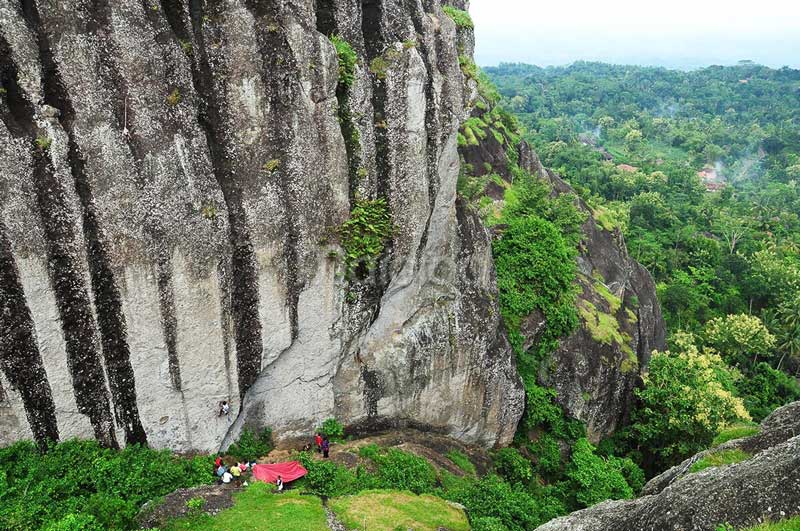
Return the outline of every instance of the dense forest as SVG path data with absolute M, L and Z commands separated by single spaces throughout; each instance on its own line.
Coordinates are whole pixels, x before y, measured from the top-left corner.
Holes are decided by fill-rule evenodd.
M 720 428 L 748 420 L 761 420 L 777 406 L 800 397 L 796 377 L 800 370 L 800 154 L 800 70 L 775 70 L 745 62 L 734 67 L 715 67 L 689 72 L 643 67 L 582 63 L 556 68 L 511 64 L 485 70 L 499 91 L 500 105 L 515 115 L 522 125 L 522 136 L 539 151 L 543 164 L 561 174 L 590 206 L 595 220 L 607 230 L 622 230 L 632 255 L 654 274 L 669 330 L 670 352 L 654 356 L 645 385 L 636 392 L 640 402 L 631 424 L 604 447 L 632 457 L 651 475 L 708 445 Z

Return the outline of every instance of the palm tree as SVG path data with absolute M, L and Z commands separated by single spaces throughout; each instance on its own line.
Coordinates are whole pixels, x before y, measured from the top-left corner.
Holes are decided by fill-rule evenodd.
M 784 302 L 778 306 L 776 313 L 777 320 L 780 324 L 779 337 L 779 349 L 783 352 L 777 368 L 779 370 L 787 353 L 793 359 L 800 357 L 800 296 L 795 296 L 794 298 Z

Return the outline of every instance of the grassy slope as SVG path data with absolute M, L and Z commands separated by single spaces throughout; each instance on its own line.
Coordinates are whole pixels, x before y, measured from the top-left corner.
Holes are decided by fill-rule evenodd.
M 164 531 L 190 530 L 195 531 L 227 531 L 231 530 L 244 531 L 328 531 L 326 516 L 320 499 L 315 496 L 300 495 L 298 491 L 291 491 L 280 494 L 273 494 L 271 486 L 257 481 L 235 496 L 235 505 L 214 517 L 205 514 L 176 520 L 165 527 Z
M 409 492 L 372 490 L 355 495 L 338 498 L 331 501 L 330 506 L 348 530 L 357 531 L 364 529 L 364 522 L 368 531 L 392 531 L 398 528 L 412 528 L 416 531 L 435 531 L 441 527 L 454 531 L 469 531 L 470 527 L 464 512 L 448 504 L 439 498 L 428 495 L 419 496 Z

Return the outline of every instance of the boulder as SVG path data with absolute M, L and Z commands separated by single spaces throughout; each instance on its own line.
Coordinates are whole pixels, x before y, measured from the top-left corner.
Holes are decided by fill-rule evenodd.
M 737 448 L 755 454 L 748 459 L 735 464 L 709 468 L 693 473 L 688 472 L 689 465 L 708 453 L 701 453 L 650 481 L 644 489 L 645 496 L 629 501 L 608 501 L 551 521 L 539 527 L 536 531 L 637 531 L 645 529 L 684 531 L 713 531 L 726 522 L 737 529 L 800 515 L 800 434 L 800 401 L 779 409 L 762 423 L 760 433 L 751 437 L 728 442 L 711 451 Z

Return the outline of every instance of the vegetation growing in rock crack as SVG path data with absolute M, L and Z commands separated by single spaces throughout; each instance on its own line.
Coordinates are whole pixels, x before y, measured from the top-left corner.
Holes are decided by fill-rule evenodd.
M 350 213 L 350 218 L 341 225 L 337 230 L 344 253 L 344 259 L 350 274 L 362 274 L 374 267 L 377 259 L 383 252 L 392 233 L 392 219 L 388 204 L 384 198 L 371 200 L 357 199 Z
M 330 39 L 334 46 L 338 56 L 338 75 L 339 83 L 348 88 L 352 86 L 355 78 L 355 69 L 359 58 L 349 43 L 337 35 L 332 35 Z

